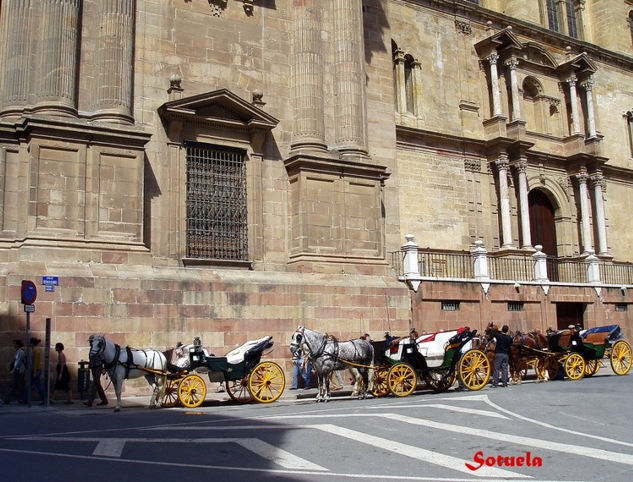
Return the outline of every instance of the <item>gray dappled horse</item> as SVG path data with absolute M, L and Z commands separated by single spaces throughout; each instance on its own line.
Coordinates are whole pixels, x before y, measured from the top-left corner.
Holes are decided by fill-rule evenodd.
M 310 359 L 317 374 L 318 386 L 317 402 L 327 402 L 330 398 L 330 376 L 333 370 L 340 370 L 352 368 L 356 368 L 362 377 L 363 386 L 357 389 L 360 400 L 366 398 L 369 380 L 369 369 L 373 361 L 374 353 L 372 344 L 361 339 L 340 342 L 333 337 L 299 326 L 293 335 L 290 345 L 293 358 L 297 358 L 302 350 L 306 356 Z
M 102 335 L 93 334 L 89 337 L 90 349 L 89 356 L 101 359 L 103 365 L 114 385 L 117 401 L 114 411 L 118 412 L 121 408 L 121 395 L 123 380 L 144 376 L 153 389 L 152 396 L 150 400 L 150 408 L 156 408 L 164 396 L 167 362 L 165 355 L 159 351 L 151 349 L 135 349 L 128 347 L 124 349 Z

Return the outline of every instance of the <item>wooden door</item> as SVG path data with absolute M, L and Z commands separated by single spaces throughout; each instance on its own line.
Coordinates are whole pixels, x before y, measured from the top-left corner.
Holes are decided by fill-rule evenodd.
M 532 246 L 543 245 L 543 252 L 549 256 L 557 257 L 557 245 L 553 206 L 545 194 L 539 190 L 531 190 L 528 195 L 529 213 Z

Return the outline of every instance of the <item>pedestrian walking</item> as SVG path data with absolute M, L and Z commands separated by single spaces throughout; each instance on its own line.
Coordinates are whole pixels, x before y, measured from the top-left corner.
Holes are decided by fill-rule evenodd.
M 304 389 L 309 389 L 310 385 L 312 369 L 312 362 L 301 353 L 299 357 L 293 360 L 293 380 L 292 385 L 290 389 L 295 390 L 299 388 L 299 378 L 303 379 L 304 383 Z
M 13 346 L 15 350 L 14 357 L 10 365 L 11 383 L 10 387 L 3 400 L 6 404 L 10 403 L 13 397 L 21 403 L 25 403 L 24 395 L 25 385 L 25 375 L 27 367 L 26 358 L 26 354 L 24 350 L 24 345 L 22 341 L 17 339 L 13 341 Z
M 73 404 L 72 395 L 70 386 L 71 376 L 66 363 L 66 357 L 63 351 L 65 346 L 59 341 L 55 346 L 55 350 L 58 354 L 58 358 L 56 366 L 56 379 L 51 397 L 50 403 L 54 403 L 55 393 L 58 391 L 62 391 L 66 393 L 67 399 L 64 403 L 67 404 Z
M 34 385 L 40 397 L 42 404 L 45 404 L 45 395 L 41 381 L 42 370 L 41 361 L 41 352 L 39 346 L 42 340 L 32 337 L 30 339 L 32 368 L 31 383 L 31 387 L 27 387 L 25 390 L 24 400 L 27 400 L 27 392 L 31 390 Z

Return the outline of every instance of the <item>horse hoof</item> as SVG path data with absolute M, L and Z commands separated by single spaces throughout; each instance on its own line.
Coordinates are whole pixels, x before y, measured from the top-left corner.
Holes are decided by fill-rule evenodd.
M 115 407 L 114 410 L 114 412 L 119 412 L 120 410 L 120 408 L 119 407 Z

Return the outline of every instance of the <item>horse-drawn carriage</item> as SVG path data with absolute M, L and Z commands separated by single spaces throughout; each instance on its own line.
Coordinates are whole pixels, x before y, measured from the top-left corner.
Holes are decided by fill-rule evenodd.
M 623 338 L 619 325 L 610 325 L 584 330 L 579 330 L 571 325 L 568 329 L 548 331 L 545 345 L 522 342 L 523 338 L 515 336 L 513 347 L 519 355 L 511 356 L 511 364 L 520 368 L 532 362 L 538 379 L 557 379 L 561 367 L 569 380 L 578 380 L 585 376 L 592 376 L 603 366 L 604 360 L 609 359 L 613 370 L 618 375 L 625 375 L 630 370 L 632 361 L 632 351 L 630 345 Z M 529 336 L 524 339 L 529 341 Z
M 122 383 L 124 379 L 144 376 L 153 387 L 153 392 L 149 407 L 155 407 L 160 403 L 165 407 L 174 407 L 179 403 L 188 408 L 194 408 L 200 406 L 206 398 L 207 386 L 201 375 L 207 373 L 210 382 L 224 383 L 229 396 L 235 401 L 246 402 L 253 400 L 264 403 L 273 402 L 281 396 L 285 387 L 285 377 L 282 368 L 274 362 L 261 360 L 264 351 L 272 347 L 273 343 L 271 336 L 247 342 L 221 357 L 212 356 L 201 345 L 199 338 L 195 338 L 193 344 L 182 348 L 182 356 L 173 364 L 169 363 L 165 354 L 157 350 L 145 349 L 122 348 L 102 335 L 91 335 L 90 340 L 90 357 L 99 357 L 114 384 L 117 400 L 116 411 L 120 410 Z
M 193 408 L 200 406 L 206 397 L 207 391 L 206 383 L 200 375 L 207 374 L 210 382 L 224 383 L 230 398 L 237 402 L 244 403 L 254 400 L 263 403 L 269 403 L 277 400 L 281 395 L 285 387 L 285 377 L 282 368 L 276 363 L 269 361 L 261 361 L 262 353 L 273 346 L 272 336 L 268 336 L 260 339 L 249 341 L 221 357 L 211 355 L 201 346 L 199 338 L 195 338 L 193 345 L 189 346 L 187 355 L 189 363 L 184 369 L 171 370 L 168 374 L 165 394 L 162 405 L 166 407 L 174 407 L 179 403 L 186 407 Z
M 425 335 L 417 338 L 408 337 L 384 344 L 383 356 L 379 362 L 379 366 L 374 375 L 374 395 L 385 395 L 387 390 L 400 398 L 407 396 L 415 390 L 420 377 L 435 391 L 444 391 L 449 389 L 459 377 L 464 386 L 471 390 L 479 390 L 485 386 L 490 376 L 491 366 L 484 352 L 476 348 L 471 348 L 462 354 L 463 347 L 475 337 L 477 330 L 462 329 Z

